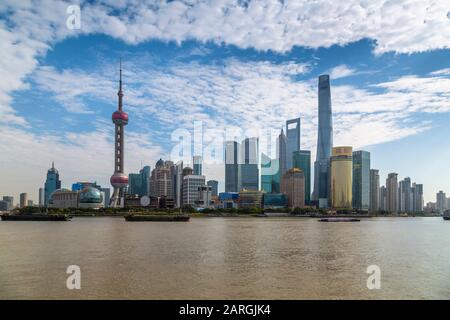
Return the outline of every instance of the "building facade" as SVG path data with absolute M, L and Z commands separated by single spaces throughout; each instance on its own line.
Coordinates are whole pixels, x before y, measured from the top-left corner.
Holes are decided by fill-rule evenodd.
M 28 204 L 28 197 L 27 193 L 21 193 L 20 196 L 20 208 L 26 207 Z
M 239 165 L 239 173 L 238 171 L 240 189 L 253 190 L 259 190 L 259 153 L 258 138 L 246 138 L 241 144 L 241 151 L 240 153 L 241 157 Z
M 285 194 L 287 199 L 287 206 L 293 208 L 299 207 L 300 208 L 304 207 L 305 203 L 305 179 L 303 171 L 297 168 L 292 168 L 285 172 L 281 180 L 281 193 Z
M 389 173 L 386 182 L 386 211 L 391 212 L 397 212 L 398 208 L 398 174 L 396 173 Z
M 446 193 L 441 190 L 436 194 L 436 207 L 437 211 L 442 212 L 444 212 L 447 208 L 447 204 Z
M 423 190 L 423 184 L 419 184 L 413 183 L 412 187 L 413 203 L 413 212 L 423 212 L 424 207 Z
M 292 157 L 293 159 L 293 168 L 297 168 L 303 171 L 305 179 L 305 204 L 309 204 L 311 200 L 311 152 L 308 150 L 300 150 L 294 152 Z
M 332 150 L 333 142 L 332 114 L 331 99 L 330 80 L 329 75 L 319 75 L 318 92 L 318 137 L 316 159 L 314 166 L 314 200 L 325 199 L 321 202 L 328 202 L 330 190 L 330 159 Z
M 398 195 L 399 205 L 398 203 L 399 208 L 398 211 L 401 212 L 413 212 L 413 197 L 411 185 L 411 178 L 407 177 L 403 179 L 405 180 L 400 181 L 399 186 L 399 191 Z
M 161 159 L 159 159 L 156 164 L 154 169 L 152 171 L 150 181 L 150 195 L 154 197 L 166 197 L 172 199 L 174 198 L 174 194 L 172 176 L 172 171 L 173 162 L 169 161 L 164 161 Z
M 199 199 L 199 188 L 206 186 L 205 185 L 205 176 L 193 175 L 187 175 L 183 177 L 182 190 L 182 204 L 187 205 L 196 206 Z
M 47 171 L 47 175 L 44 187 L 45 191 L 44 192 L 44 206 L 48 206 L 48 202 L 51 194 L 55 191 L 61 188 L 61 182 L 59 178 L 59 174 L 58 170 L 56 170 L 54 166 L 54 162 L 52 162 L 52 167 Z
M 225 144 L 225 192 L 238 192 L 240 188 L 239 183 L 239 154 L 240 144 L 235 141 L 226 141 Z
M 379 170 L 375 169 L 370 169 L 370 203 L 369 207 L 371 212 L 376 212 L 380 210 L 380 185 Z
M 370 202 L 370 153 L 366 151 L 358 151 L 353 151 L 353 168 L 352 201 L 353 208 L 361 210 L 369 210 Z
M 286 152 L 286 170 L 293 168 L 293 153 L 300 150 L 300 117 L 295 119 L 287 120 L 286 123 L 286 137 L 287 141 Z
M 213 197 L 217 197 L 218 195 L 218 184 L 219 184 L 217 180 L 208 180 L 207 183 L 207 185 L 211 187 L 211 196 Z
M 348 209 L 352 208 L 352 191 L 353 174 L 352 151 L 352 147 L 346 146 L 342 147 L 335 147 L 332 149 L 331 166 L 331 207 L 339 209 Z
M 194 175 L 202 175 L 202 157 L 200 156 L 194 156 L 193 159 L 193 169 Z

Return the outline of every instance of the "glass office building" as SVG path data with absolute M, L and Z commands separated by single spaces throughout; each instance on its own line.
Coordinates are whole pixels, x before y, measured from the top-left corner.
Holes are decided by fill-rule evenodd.
M 333 208 L 340 209 L 348 209 L 352 208 L 352 176 L 353 172 L 352 167 L 352 147 L 335 147 L 332 152 L 331 163 L 331 204 Z
M 353 187 L 352 196 L 353 208 L 361 210 L 369 210 L 370 202 L 370 152 L 364 151 L 353 151 Z
M 286 138 L 287 142 L 286 149 L 286 170 L 293 168 L 293 158 L 292 160 L 293 153 L 300 150 L 300 118 L 295 118 L 297 119 L 286 120 Z
M 292 158 L 293 167 L 300 169 L 303 171 L 305 179 L 305 204 L 309 204 L 311 200 L 311 151 L 307 150 L 294 151 Z

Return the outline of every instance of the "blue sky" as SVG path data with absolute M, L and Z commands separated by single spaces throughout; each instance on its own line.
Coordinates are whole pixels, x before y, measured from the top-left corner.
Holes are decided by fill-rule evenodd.
M 192 132 L 194 121 L 202 121 L 206 144 L 219 141 L 225 128 L 278 131 L 287 119 L 301 117 L 301 147 L 315 153 L 317 129 L 317 76 L 328 72 L 331 77 L 335 145 L 351 145 L 371 152 L 372 167 L 380 170 L 382 184 L 389 172 L 397 172 L 400 179 L 411 177 L 412 181 L 424 184 L 425 201 L 435 201 L 435 193 L 441 189 L 450 193 L 450 173 L 447 169 L 450 153 L 450 21 L 446 15 L 450 8 L 444 1 L 399 1 L 394 4 L 375 1 L 369 4 L 355 0 L 348 4 L 321 1 L 315 2 L 265 1 L 253 2 L 225 1 L 214 3 L 200 1 L 135 3 L 122 2 L 81 3 L 81 30 L 71 30 L 66 27 L 66 8 L 71 3 L 46 1 L 39 4 L 7 2 L 0 10 L 0 47 L 4 55 L 0 64 L 0 110 L 4 114 L 0 123 L 0 143 L 2 147 L 0 195 L 28 192 L 30 198 L 37 200 L 37 191 L 44 181 L 46 172 L 53 159 L 66 187 L 79 180 L 95 180 L 106 186 L 112 172 L 113 144 L 111 114 L 117 106 L 118 59 L 123 58 L 124 80 L 124 107 L 131 116 L 127 127 L 125 164 L 127 172 L 137 172 L 141 163 L 153 166 L 160 157 L 168 159 L 174 145 L 173 136 L 180 132 Z M 206 168 L 207 178 L 223 180 L 223 166 L 211 165 Z

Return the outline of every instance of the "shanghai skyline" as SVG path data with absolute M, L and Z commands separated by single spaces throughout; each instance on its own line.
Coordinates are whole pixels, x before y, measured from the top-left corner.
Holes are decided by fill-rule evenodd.
M 0 83 L 2 119 L 0 123 L 0 142 L 3 147 L 0 194 L 19 198 L 19 193 L 27 192 L 30 199 L 37 201 L 37 191 L 45 179 L 45 173 L 53 161 L 59 170 L 64 187 L 81 180 L 95 181 L 107 187 L 113 164 L 113 130 L 109 117 L 116 107 L 118 56 L 124 60 L 124 89 L 126 93 L 124 105 L 134 122 L 127 127 L 126 173 L 138 171 L 142 165 L 152 165 L 160 158 L 169 159 L 172 131 L 182 128 L 192 130 L 193 121 L 201 120 L 212 135 L 226 127 L 255 127 L 280 129 L 286 119 L 301 118 L 301 149 L 312 150 L 311 159 L 316 159 L 317 123 L 317 76 L 324 73 L 330 73 L 333 116 L 333 145 L 352 145 L 356 150 L 371 151 L 371 167 L 380 169 L 380 180 L 382 185 L 390 172 L 398 173 L 400 179 L 407 177 L 424 184 L 424 201 L 434 201 L 438 190 L 449 191 L 450 174 L 445 166 L 450 154 L 448 143 L 450 112 L 450 59 L 448 38 L 436 43 L 421 41 L 418 33 L 416 40 L 421 42 L 388 41 L 382 37 L 355 36 L 345 40 L 333 39 L 313 44 L 304 39 L 289 44 L 289 39 L 280 39 L 281 43 L 266 44 L 258 43 L 252 38 L 245 43 L 231 39 L 222 39 L 223 43 L 214 38 L 184 39 L 165 37 L 134 39 L 127 32 L 115 33 L 121 26 L 111 25 L 95 34 L 87 34 L 91 21 L 86 19 L 79 30 L 66 30 L 64 35 L 54 35 L 48 30 L 41 35 L 28 34 L 28 41 L 21 42 L 31 59 L 18 68 L 13 47 L 12 31 L 7 28 L 0 34 L 9 66 L 2 65 L 4 79 Z M 450 21 L 443 11 L 434 10 L 436 22 L 422 31 L 424 35 L 437 25 L 450 31 Z M 220 182 L 220 190 L 224 187 L 223 169 L 204 167 L 205 175 Z M 55 17 L 43 15 L 42 19 L 54 19 L 64 24 L 67 16 Z M 13 15 L 5 19 L 18 23 L 19 15 Z M 38 44 L 48 44 L 45 50 Z

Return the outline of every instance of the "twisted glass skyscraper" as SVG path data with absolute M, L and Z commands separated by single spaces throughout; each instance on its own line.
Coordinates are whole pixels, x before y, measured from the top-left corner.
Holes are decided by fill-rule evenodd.
M 329 197 L 329 177 L 330 159 L 333 142 L 332 137 L 332 122 L 331 99 L 329 75 L 319 75 L 318 94 L 318 136 L 316 160 L 314 166 L 314 199 L 324 203 Z

